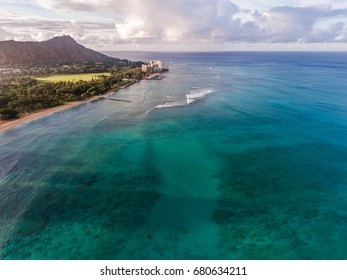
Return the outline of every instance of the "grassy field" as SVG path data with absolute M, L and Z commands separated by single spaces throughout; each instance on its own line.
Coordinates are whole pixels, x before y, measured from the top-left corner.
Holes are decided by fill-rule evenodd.
M 89 81 L 93 79 L 98 79 L 100 75 L 110 76 L 110 73 L 106 72 L 104 73 L 97 73 L 77 74 L 71 74 L 55 75 L 47 77 L 37 77 L 36 79 L 42 82 L 53 82 L 68 81 L 75 82 L 81 80 L 85 81 Z

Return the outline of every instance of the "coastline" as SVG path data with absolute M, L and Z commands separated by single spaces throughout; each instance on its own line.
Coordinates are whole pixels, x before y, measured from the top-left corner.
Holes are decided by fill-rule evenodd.
M 146 77 L 143 77 L 137 80 L 133 80 L 129 83 L 125 85 L 115 89 L 109 91 L 101 95 L 92 97 L 88 99 L 80 101 L 76 101 L 66 104 L 54 107 L 44 109 L 32 112 L 17 119 L 9 120 L 4 121 L 0 120 L 0 134 L 8 130 L 27 123 L 41 118 L 46 117 L 54 113 L 75 107 L 88 102 L 99 99 L 104 99 L 115 93 L 119 90 L 127 88 L 143 80 L 160 80 L 167 77 L 157 73 L 156 74 L 152 74 Z M 117 100 L 120 101 L 125 101 L 123 100 Z
M 134 82 L 121 88 L 111 90 L 99 96 L 95 96 L 91 98 L 84 100 L 80 101 L 76 101 L 63 105 L 55 107 L 48 108 L 33 112 L 29 114 L 14 120 L 2 121 L 0 121 L 0 133 L 4 132 L 8 130 L 27 123 L 41 118 L 46 117 L 54 113 L 75 107 L 88 102 L 99 99 L 103 97 L 108 97 L 108 96 L 113 94 L 119 90 L 122 89 L 126 88 L 140 81 L 141 80 Z
M 31 113 L 25 116 L 18 119 L 5 121 L 0 121 L 0 133 L 5 132 L 5 131 L 23 124 L 42 118 L 48 116 L 53 113 L 65 110 L 70 108 L 75 107 L 87 102 L 97 99 L 98 98 L 93 97 L 92 99 L 81 101 L 76 101 L 68 104 L 50 108 L 44 109 L 37 111 Z

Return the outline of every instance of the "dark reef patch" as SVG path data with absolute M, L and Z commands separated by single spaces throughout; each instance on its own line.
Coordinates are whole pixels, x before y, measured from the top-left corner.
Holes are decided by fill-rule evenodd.
M 347 229 L 347 178 L 345 170 L 347 159 L 347 152 L 335 146 L 312 144 L 305 144 L 290 147 L 269 147 L 261 149 L 248 150 L 247 152 L 231 154 L 225 157 L 225 165 L 219 176 L 221 180 L 220 191 L 219 207 L 214 214 L 214 220 L 221 226 L 221 233 L 220 247 L 225 258 L 239 259 L 347 259 L 347 244 L 343 234 Z

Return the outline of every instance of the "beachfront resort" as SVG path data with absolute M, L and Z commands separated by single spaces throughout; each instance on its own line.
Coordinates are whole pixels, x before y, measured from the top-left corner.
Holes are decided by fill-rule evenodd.
M 146 74 L 145 78 L 143 79 L 152 80 L 160 80 L 164 78 L 166 76 L 164 76 L 160 73 L 169 71 L 169 69 L 167 66 L 163 65 L 161 61 L 159 60 L 152 60 L 147 63 L 142 64 L 142 72 Z

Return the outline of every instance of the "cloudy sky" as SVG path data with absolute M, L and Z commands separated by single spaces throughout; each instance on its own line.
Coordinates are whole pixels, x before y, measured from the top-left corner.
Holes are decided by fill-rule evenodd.
M 0 40 L 17 40 L 26 41 L 30 40 L 39 41 L 45 40 L 55 36 L 70 35 L 77 41 L 86 46 L 100 51 L 115 50 L 193 51 L 254 50 L 347 50 L 347 0 L 266 0 L 176 0 L 172 1 L 160 0 L 9 0 L 0 0 Z

